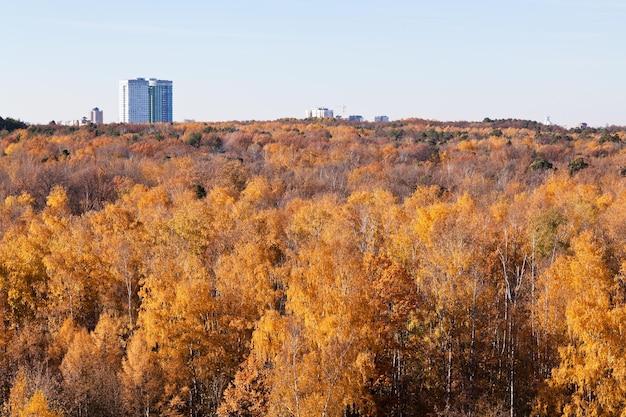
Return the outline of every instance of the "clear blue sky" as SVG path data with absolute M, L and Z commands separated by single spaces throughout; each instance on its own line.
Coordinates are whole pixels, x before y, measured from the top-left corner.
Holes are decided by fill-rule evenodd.
M 118 79 L 141 77 L 168 79 L 174 81 L 174 119 L 178 121 L 271 120 L 284 117 L 303 117 L 307 108 L 321 106 L 332 108 L 338 114 L 359 114 L 370 120 L 376 115 L 388 115 L 392 120 L 413 117 L 450 121 L 513 117 L 541 121 L 547 116 L 562 126 L 584 122 L 597 126 L 608 124 L 626 125 L 626 2 L 619 0 L 467 0 L 307 1 L 289 0 L 243 1 L 190 1 L 102 0 L 98 1 L 0 0 L 0 77 L 0 115 L 35 123 L 81 118 L 96 106 L 104 111 L 105 123 L 118 121 Z

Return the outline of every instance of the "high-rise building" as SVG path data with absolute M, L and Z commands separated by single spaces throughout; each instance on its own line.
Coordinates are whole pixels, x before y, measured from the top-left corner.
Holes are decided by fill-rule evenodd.
M 132 80 L 119 80 L 119 119 L 120 123 L 145 123 L 149 122 L 149 98 L 148 81 L 143 78 L 139 78 Z
M 103 111 L 96 107 L 92 109 L 90 115 L 90 119 L 91 123 L 96 124 L 102 124 L 103 122 Z
M 306 113 L 306 117 L 309 118 L 332 118 L 333 116 L 333 110 L 329 110 L 328 108 L 317 107 L 319 108 L 316 108 L 308 109 Z
M 172 81 L 152 79 L 137 78 L 133 80 L 119 80 L 119 117 L 120 123 L 142 123 L 165 122 L 171 122 L 173 118 Z
M 173 118 L 172 105 L 172 81 L 164 80 L 159 80 L 152 78 L 149 81 L 149 122 L 172 122 Z

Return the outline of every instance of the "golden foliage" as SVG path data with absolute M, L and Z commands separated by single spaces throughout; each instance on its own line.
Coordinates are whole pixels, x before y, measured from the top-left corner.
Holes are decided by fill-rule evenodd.
M 220 416 L 473 415 L 620 415 L 625 408 L 626 236 L 623 133 L 619 128 L 570 130 L 517 120 L 449 123 L 411 119 L 385 124 L 352 124 L 343 120 L 168 124 L 156 126 L 113 125 L 94 127 L 33 126 L 1 136 L 0 173 L 0 397 L 5 415 L 130 416 Z M 581 156 L 588 165 L 570 173 L 570 163 Z

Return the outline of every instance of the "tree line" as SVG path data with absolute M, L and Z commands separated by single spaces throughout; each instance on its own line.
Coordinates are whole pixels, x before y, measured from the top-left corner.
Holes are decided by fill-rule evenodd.
M 8 117 L 4 120 L 1 116 L 0 119 L 0 132 L 5 131 L 8 133 L 18 129 L 23 129 L 27 127 L 27 124 L 19 120 L 18 120 Z
M 626 318 L 626 227 L 623 129 L 571 130 L 514 120 L 448 124 L 417 119 L 388 123 L 350 123 L 337 120 L 86 126 L 72 129 L 60 126 L 30 126 L 0 134 L 0 401 L 4 416 L 342 416 L 547 416 L 620 415 L 626 406 L 626 345 L 623 324 Z

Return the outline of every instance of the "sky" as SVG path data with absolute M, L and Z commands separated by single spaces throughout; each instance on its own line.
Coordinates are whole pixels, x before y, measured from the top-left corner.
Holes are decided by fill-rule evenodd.
M 99 106 L 106 122 L 118 122 L 118 80 L 141 77 L 173 80 L 174 120 L 220 121 L 273 120 L 289 117 L 304 118 L 307 108 L 328 107 L 338 115 L 361 115 L 369 121 L 382 114 L 393 120 L 415 117 L 443 121 L 479 121 L 485 118 L 511 118 L 544 121 L 547 115 L 556 124 L 573 127 L 584 121 L 591 126 L 626 125 L 626 24 L 626 2 L 619 0 L 468 0 L 304 1 L 182 0 L 172 1 L 118 0 L 82 1 L 67 0 L 0 0 L 0 117 L 13 117 L 33 124 L 78 119 Z

